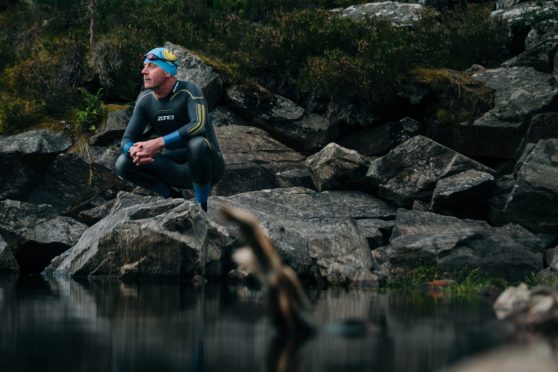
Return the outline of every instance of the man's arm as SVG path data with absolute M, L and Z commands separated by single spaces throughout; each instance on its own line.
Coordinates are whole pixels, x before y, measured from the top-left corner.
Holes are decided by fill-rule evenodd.
M 204 135 L 207 121 L 207 104 L 201 90 L 196 85 L 192 84 L 190 90 L 184 89 L 182 94 L 186 94 L 188 115 L 191 121 L 175 131 L 168 134 L 163 137 L 165 148 L 172 149 L 183 147 L 188 140 L 197 136 Z

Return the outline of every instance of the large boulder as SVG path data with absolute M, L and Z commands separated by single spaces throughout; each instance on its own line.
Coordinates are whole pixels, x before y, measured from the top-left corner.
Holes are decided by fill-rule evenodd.
M 558 159 L 558 139 L 554 138 L 539 141 L 535 146 L 528 146 L 522 158 L 518 164 L 518 169 L 515 175 L 515 183 L 512 191 L 508 197 L 504 212 L 508 220 L 518 223 L 536 232 L 547 233 L 558 235 L 558 210 L 556 206 L 558 202 Z
M 158 197 L 140 196 L 123 192 L 118 194 L 118 198 L 110 214 L 106 217 L 85 231 L 75 245 L 61 255 L 53 259 L 47 271 L 56 274 L 78 276 L 152 277 L 192 277 L 198 273 L 203 273 L 207 267 L 207 277 L 219 275 L 220 248 L 226 244 L 227 234 L 223 228 L 207 220 L 203 211 L 191 201 L 186 202 L 180 199 L 163 199 Z
M 350 133 L 338 141 L 341 146 L 358 151 L 359 154 L 369 156 L 379 156 L 384 155 L 390 150 L 406 140 L 418 134 L 422 134 L 423 130 L 421 124 L 415 120 L 410 118 L 404 118 L 396 122 L 389 122 L 368 129 Z
M 475 161 L 423 136 L 416 136 L 404 142 L 384 156 L 372 161 L 366 175 L 372 187 L 376 188 L 379 196 L 400 206 L 410 208 L 416 200 L 429 203 L 437 182 L 442 179 L 469 170 L 476 170 L 491 174 L 493 170 Z
M 204 94 L 210 110 L 218 104 L 223 95 L 223 81 L 210 65 L 206 63 L 200 58 L 184 47 L 169 42 L 165 42 L 164 47 L 170 50 L 176 55 L 179 65 L 176 76 L 178 80 L 192 81 L 198 85 Z
M 376 284 L 376 278 L 371 274 L 372 258 L 366 237 L 359 226 L 362 220 L 386 220 L 393 219 L 395 211 L 383 202 L 364 193 L 344 191 L 328 191 L 320 193 L 302 188 L 284 189 L 266 190 L 239 194 L 226 198 L 217 197 L 209 201 L 229 205 L 250 211 L 258 217 L 282 257 L 302 278 L 337 283 Z M 214 210 L 209 213 L 214 216 Z
M 522 141 L 514 157 L 519 158 L 528 144 L 536 144 L 539 140 L 553 138 L 558 138 L 558 112 L 553 112 L 551 113 L 539 114 L 534 116 L 530 122 L 528 128 Z
M 307 158 L 305 163 L 310 172 L 315 187 L 318 191 L 348 188 L 353 188 L 363 181 L 369 163 L 356 151 L 347 149 L 334 143 L 330 143 L 319 152 Z
M 306 112 L 303 108 L 286 98 L 272 93 L 261 87 L 237 86 L 229 87 L 226 92 L 228 104 L 236 110 L 248 123 L 261 127 L 282 142 L 298 151 L 311 152 L 317 151 L 337 137 L 337 129 L 327 120 L 323 117 L 315 114 Z
M 54 208 L 48 205 L 38 205 L 12 200 L 0 201 L 0 213 L 2 220 L 0 227 L 0 234 L 7 244 L 7 248 L 11 251 L 16 259 L 21 270 L 28 272 L 40 272 L 47 266 L 51 259 L 69 248 L 76 243 L 86 228 L 85 224 L 80 223 L 69 217 L 59 216 Z
M 91 145 L 104 146 L 111 145 L 115 143 L 119 143 L 124 133 L 130 119 L 131 111 L 126 109 L 109 112 L 106 119 L 95 135 L 90 138 L 89 142 Z
M 444 178 L 438 181 L 434 190 L 430 206 L 430 210 L 440 213 L 449 214 L 461 217 L 473 216 L 477 214 L 482 214 L 482 209 L 487 208 L 491 193 L 495 184 L 495 180 L 494 175 L 476 170 L 468 170 L 458 174 Z
M 503 227 L 491 227 L 479 221 L 460 220 L 450 216 L 442 217 L 426 212 L 399 210 L 397 216 L 391 242 L 386 248 L 387 255 L 393 276 L 404 275 L 411 269 L 420 266 L 436 266 L 439 270 L 459 276 L 466 275 L 472 270 L 477 269 L 486 274 L 515 281 L 524 279 L 530 274 L 540 271 L 543 266 L 543 247 L 540 241 L 535 235 L 518 225 L 507 225 Z
M 523 138 L 529 120 L 536 114 L 547 111 L 555 111 L 558 104 L 558 88 L 551 75 L 537 71 L 530 67 L 507 67 L 509 68 L 483 69 L 472 74 L 473 78 L 478 80 L 495 90 L 494 107 L 480 117 L 471 122 L 465 122 L 452 126 L 437 126 L 431 137 L 445 145 L 468 156 L 512 159 Z
M 0 166 L 2 170 L 0 173 L 0 199 L 9 199 L 24 200 L 32 189 L 42 174 L 43 170 L 54 158 L 58 154 L 68 149 L 71 145 L 71 141 L 68 137 L 43 129 L 24 132 L 13 136 L 9 136 L 0 138 Z
M 36 204 L 50 204 L 59 212 L 71 213 L 90 206 L 90 201 L 99 195 L 107 199 L 114 198 L 119 190 L 131 189 L 131 185 L 120 179 L 115 173 L 114 166 L 116 159 L 121 153 L 119 147 L 112 147 L 108 148 L 90 146 L 79 152 L 72 152 L 61 154 L 44 170 L 45 174 L 26 200 Z
M 214 129 L 219 140 L 226 166 L 225 173 L 222 180 L 215 187 L 215 194 L 226 196 L 242 192 L 273 188 L 278 187 L 277 173 L 297 169 L 305 169 L 303 156 L 270 137 L 266 131 L 253 127 L 233 125 L 223 126 Z
M 421 11 L 424 9 L 423 5 L 415 3 L 403 3 L 392 1 L 385 1 L 381 2 L 377 2 L 355 5 L 349 7 L 344 9 L 337 9 L 333 11 L 344 17 L 348 17 L 354 19 L 360 19 L 370 17 L 378 17 L 385 18 L 393 24 L 397 26 L 409 26 L 419 20 Z
M 245 121 L 232 110 L 226 106 L 218 106 L 209 112 L 209 118 L 213 126 L 214 127 L 218 127 L 230 125 L 246 125 Z
M 525 42 L 525 51 L 502 64 L 502 66 L 508 67 L 515 66 L 529 66 L 534 68 L 539 71 L 551 74 L 554 74 L 555 64 L 555 59 L 558 48 L 558 20 L 551 19 L 534 25 L 527 35 Z

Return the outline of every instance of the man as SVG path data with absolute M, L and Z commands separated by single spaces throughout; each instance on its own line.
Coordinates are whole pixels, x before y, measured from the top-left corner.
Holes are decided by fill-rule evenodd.
M 224 162 L 218 141 L 207 115 L 207 104 L 199 87 L 190 82 L 176 80 L 177 65 L 176 57 L 170 50 L 163 48 L 156 48 L 146 53 L 142 72 L 145 90 L 138 96 L 132 116 L 121 141 L 122 153 L 116 161 L 116 172 L 122 178 L 166 197 L 181 197 L 182 195 L 171 187 L 193 188 L 196 202 L 200 204 L 203 210 L 207 212 L 207 200 L 212 186 L 220 180 L 224 171 Z M 157 137 L 151 140 L 139 141 L 148 123 Z

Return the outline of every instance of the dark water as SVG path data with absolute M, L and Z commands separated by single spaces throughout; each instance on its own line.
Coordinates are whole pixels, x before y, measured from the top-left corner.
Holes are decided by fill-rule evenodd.
M 278 364 L 286 365 L 288 371 L 435 371 L 468 356 L 489 349 L 497 342 L 488 326 L 495 318 L 490 304 L 481 300 L 460 300 L 434 297 L 421 293 L 403 295 L 392 295 L 369 290 L 334 290 L 310 292 L 316 323 L 324 325 L 344 318 L 368 319 L 370 331 L 362 337 L 348 338 L 323 331 L 301 345 L 282 344 L 274 340 L 274 333 L 263 310 L 261 293 L 243 288 L 222 288 L 215 286 L 196 288 L 187 282 L 165 282 L 126 284 L 117 281 L 87 282 L 36 277 L 0 276 L 0 372 L 54 371 L 275 371 Z

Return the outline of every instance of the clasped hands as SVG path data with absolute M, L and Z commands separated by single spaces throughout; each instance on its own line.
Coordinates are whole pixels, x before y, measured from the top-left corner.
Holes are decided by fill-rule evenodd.
M 154 162 L 154 156 L 162 151 L 164 147 L 164 141 L 162 137 L 159 137 L 154 139 L 146 141 L 137 142 L 129 149 L 129 153 L 132 158 L 134 164 L 138 166 Z

